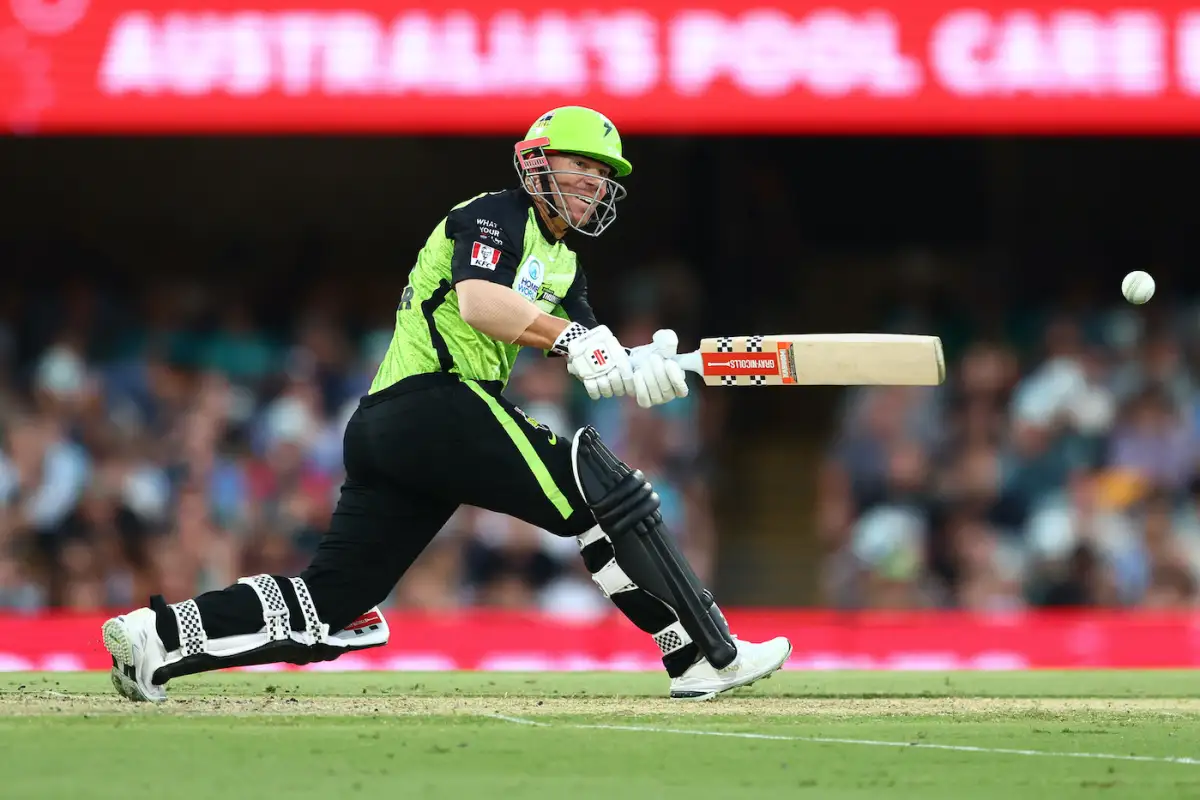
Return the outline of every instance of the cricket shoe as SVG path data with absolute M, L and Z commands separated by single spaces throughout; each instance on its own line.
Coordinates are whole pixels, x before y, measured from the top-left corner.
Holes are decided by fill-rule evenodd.
M 671 680 L 671 698 L 681 700 L 709 700 L 723 692 L 740 687 L 748 686 L 761 679 L 767 678 L 784 665 L 793 650 L 789 640 L 779 636 L 764 643 L 740 642 L 735 635 L 733 639 L 737 650 L 736 658 L 726 668 L 716 669 L 703 657 L 693 665 L 682 675 Z
M 132 701 L 164 702 L 167 698 L 165 687 L 153 684 L 152 677 L 156 669 L 166 662 L 166 651 L 156 631 L 156 614 L 151 608 L 141 608 L 126 614 L 110 619 L 104 623 L 102 630 L 105 647 L 112 657 L 111 681 L 117 692 Z

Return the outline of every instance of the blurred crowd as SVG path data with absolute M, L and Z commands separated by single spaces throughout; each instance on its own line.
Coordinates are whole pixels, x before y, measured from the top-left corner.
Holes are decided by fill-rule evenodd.
M 967 341 L 949 365 L 947 384 L 936 388 L 879 388 L 848 394 L 820 479 L 818 526 L 825 554 L 823 601 L 840 608 L 959 608 L 990 612 L 1039 607 L 1131 607 L 1166 609 L 1197 608 L 1200 557 L 1200 326 L 1194 309 L 1148 321 L 1142 310 L 1127 306 L 1048 317 L 1035 326 L 1030 346 L 1023 347 L 1004 337 Z
M 272 298 L 199 283 L 168 282 L 134 291 L 107 291 L 87 282 L 65 281 L 43 291 L 9 294 L 0 304 L 0 610 L 125 608 L 159 592 L 174 601 L 258 572 L 293 573 L 303 568 L 319 542 L 341 486 L 341 433 L 391 337 L 393 305 L 387 300 L 369 316 L 325 289 L 281 313 Z M 1063 606 L 1182 608 L 1200 604 L 1200 318 L 1193 312 L 1151 317 L 1128 305 L 1115 308 L 1085 307 L 1029 325 L 1023 336 L 946 335 L 950 379 L 938 388 L 874 388 L 846 392 L 818 480 L 816 530 L 824 555 L 819 603 L 838 608 L 959 608 L 990 611 Z M 556 360 L 525 352 L 507 392 L 531 417 L 563 434 L 592 423 L 624 459 L 647 472 L 662 498 L 664 514 L 702 579 L 714 577 L 716 553 L 709 461 L 719 394 L 695 390 L 687 399 L 646 411 L 627 401 L 591 402 Z M 392 594 L 389 605 L 440 610 L 475 605 L 530 608 L 583 617 L 610 610 L 577 558 L 577 544 L 501 515 L 463 506 Z M 694 340 L 696 298 L 677 266 L 645 271 L 618 292 L 629 316 L 614 322 L 622 342 L 647 342 L 660 324 L 680 328 L 684 340 Z
M 81 610 L 130 607 L 160 592 L 170 603 L 259 572 L 297 574 L 320 542 L 340 488 L 342 434 L 360 396 L 366 392 L 392 332 L 394 302 L 377 296 L 372 318 L 353 314 L 330 293 L 318 291 L 293 313 L 281 314 L 272 296 L 250 298 L 233 287 L 171 282 L 130 292 L 103 290 L 88 282 L 68 281 L 45 290 L 8 295 L 0 308 L 0 610 L 29 612 L 50 608 Z M 532 608 L 583 616 L 610 610 L 581 563 L 577 544 L 504 516 L 463 506 L 394 591 L 387 605 L 436 610 L 475 605 Z M 714 540 L 700 427 L 701 393 L 649 412 L 625 401 L 590 402 L 559 361 L 527 350 L 519 361 L 507 393 L 534 419 L 568 435 L 582 424 L 594 424 L 617 452 L 651 476 L 662 498 L 664 514 L 703 578 L 711 574 Z M 671 299 L 657 292 L 651 271 L 638 285 L 617 335 L 627 342 L 649 341 Z

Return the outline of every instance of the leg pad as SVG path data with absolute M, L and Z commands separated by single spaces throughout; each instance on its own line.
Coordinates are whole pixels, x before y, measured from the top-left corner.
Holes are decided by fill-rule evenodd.
M 577 433 L 572 445 L 575 476 L 579 491 L 595 515 L 599 526 L 611 541 L 617 562 L 637 586 L 654 595 L 670 607 L 683 627 L 710 663 L 719 670 L 736 659 L 736 647 L 722 619 L 709 613 L 713 602 L 671 540 L 659 512 L 660 500 L 643 474 L 625 464 L 607 448 L 593 428 L 587 427 Z M 623 549 L 633 551 L 635 540 L 640 558 L 622 558 Z M 634 574 L 635 561 L 645 562 L 646 570 Z
M 172 678 L 220 669 L 276 663 L 306 664 L 336 659 L 345 652 L 382 646 L 390 639 L 388 625 L 378 608 L 371 609 L 343 629 L 331 634 L 329 626 L 320 620 L 307 585 L 298 577 L 284 578 L 268 575 L 259 575 L 240 579 L 236 585 L 250 587 L 260 602 L 261 614 L 258 630 L 213 638 L 206 633 L 199 605 L 194 599 L 167 606 L 160 595 L 153 597 L 150 604 L 160 619 L 173 614 L 178 626 L 178 648 L 167 652 L 166 663 L 154 673 L 153 682 L 161 685 Z M 298 619 L 293 626 L 286 593 L 290 593 L 300 611 L 303 627 Z M 254 623 L 248 620 L 244 630 L 252 630 Z

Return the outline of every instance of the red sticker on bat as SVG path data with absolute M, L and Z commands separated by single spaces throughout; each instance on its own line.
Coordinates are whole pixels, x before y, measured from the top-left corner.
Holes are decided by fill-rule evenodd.
M 765 352 L 759 353 L 726 353 L 706 352 L 702 353 L 703 371 L 706 376 L 778 376 L 783 384 L 793 384 L 797 382 L 797 377 L 794 356 L 790 342 L 778 342 L 777 347 L 778 353 Z
M 735 376 L 743 375 L 748 376 L 758 375 L 769 376 L 779 374 L 778 356 L 773 353 L 722 353 L 704 352 L 702 356 L 705 375 L 718 376 L 730 375 Z
M 783 384 L 788 385 L 795 384 L 798 378 L 795 361 L 793 346 L 791 342 L 779 342 L 777 345 L 780 361 L 780 374 Z

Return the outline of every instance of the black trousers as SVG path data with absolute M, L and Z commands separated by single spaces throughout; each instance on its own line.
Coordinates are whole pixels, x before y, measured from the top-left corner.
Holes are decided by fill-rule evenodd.
M 465 381 L 446 375 L 414 376 L 363 400 L 349 422 L 344 438 L 345 482 L 329 528 L 310 567 L 301 574 L 309 587 L 338 600 L 330 607 L 318 610 L 335 631 L 384 598 L 462 503 L 509 515 L 561 536 L 577 536 L 596 524 L 578 491 L 573 474 L 570 439 L 560 437 L 536 423 L 500 394 L 500 384 Z
M 362 399 L 344 434 L 345 481 L 329 527 L 310 565 L 301 574 L 314 599 L 319 617 L 336 632 L 384 599 L 461 504 L 470 505 L 510 515 L 561 536 L 578 536 L 596 524 L 574 481 L 570 439 L 560 437 L 529 418 L 500 394 L 500 383 L 464 381 L 447 373 L 414 376 Z M 262 626 L 262 611 L 256 595 L 245 586 L 237 586 L 195 597 L 209 638 L 257 632 Z M 159 614 L 159 632 L 168 650 L 178 647 L 178 635 L 170 615 Z M 303 630 L 302 615 L 290 592 L 285 592 L 294 628 Z

